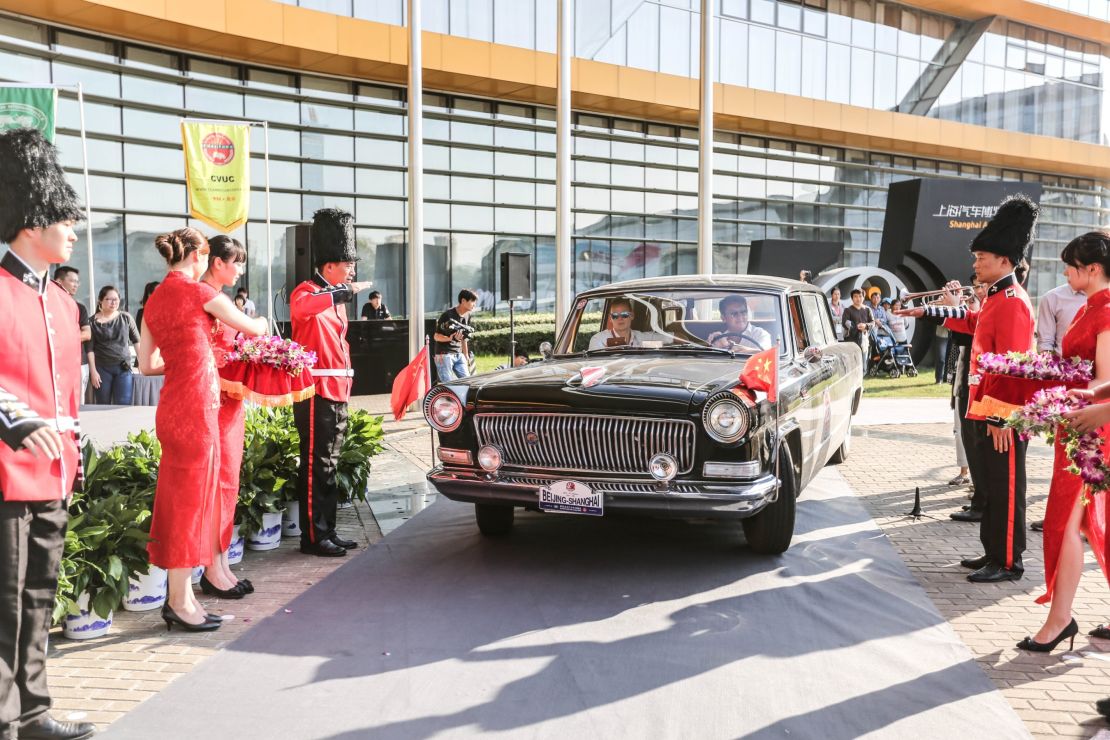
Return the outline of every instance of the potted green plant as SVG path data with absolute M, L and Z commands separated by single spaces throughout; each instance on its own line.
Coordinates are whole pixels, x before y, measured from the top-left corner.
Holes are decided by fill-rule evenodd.
M 244 452 L 240 473 L 240 487 L 236 518 L 239 523 L 239 532 L 246 537 L 249 550 L 271 550 L 280 544 L 281 530 L 281 513 L 291 492 L 295 492 L 298 444 L 290 408 L 250 408 L 246 414 Z
M 371 457 L 379 453 L 383 448 L 382 417 L 372 415 L 366 411 L 355 409 L 349 415 L 346 435 L 340 453 L 336 471 L 336 478 L 340 491 L 340 501 L 362 500 L 366 502 Z
M 55 621 L 64 619 L 64 632 L 68 638 L 84 639 L 104 634 L 110 626 L 113 612 L 129 594 L 132 578 L 148 572 L 149 562 L 146 550 L 160 450 L 157 440 L 146 431 L 128 437 L 127 441 L 99 455 L 89 443 L 84 447 L 85 483 L 82 491 L 75 493 L 72 501 L 54 613 Z

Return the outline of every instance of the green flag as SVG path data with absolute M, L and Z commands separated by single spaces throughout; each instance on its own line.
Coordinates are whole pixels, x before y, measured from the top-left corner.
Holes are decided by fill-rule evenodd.
M 0 84 L 0 131 L 18 128 L 37 128 L 47 140 L 53 142 L 55 137 L 55 118 L 57 95 L 56 87 L 5 87 Z

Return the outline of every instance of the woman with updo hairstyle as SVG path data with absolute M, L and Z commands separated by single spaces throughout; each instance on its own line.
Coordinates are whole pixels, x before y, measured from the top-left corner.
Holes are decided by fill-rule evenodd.
M 175 624 L 191 631 L 210 631 L 220 627 L 219 618 L 208 615 L 193 595 L 190 583 L 192 569 L 198 565 L 211 566 L 220 535 L 220 506 L 217 491 L 220 461 L 219 408 L 219 385 L 212 344 L 217 319 L 237 331 L 254 336 L 266 331 L 266 321 L 250 319 L 236 309 L 228 297 L 200 279 L 208 266 L 210 245 L 197 229 L 185 228 L 155 238 L 155 246 L 170 267 L 168 273 L 146 303 L 138 356 L 142 373 L 166 375 L 156 414 L 156 432 L 162 448 L 148 550 L 152 564 L 168 570 L 168 597 L 161 614 L 169 630 Z
M 1094 551 L 1104 575 L 1108 575 L 1106 545 L 1106 494 L 1088 495 L 1091 501 L 1083 503 L 1084 485 L 1080 477 L 1068 470 L 1071 464 L 1061 440 L 1063 435 L 1057 433 L 1053 471 L 1043 529 L 1045 576 L 1047 592 L 1035 601 L 1040 604 L 1051 603 L 1048 617 L 1038 632 L 1019 643 L 1018 648 L 1038 652 L 1049 652 L 1062 640 L 1071 638 L 1072 644 L 1079 628 L 1072 616 L 1072 606 L 1083 570 L 1083 534 Z M 1066 281 L 1071 289 L 1086 293 L 1087 302 L 1078 312 L 1062 338 L 1061 355 L 1068 358 L 1077 357 L 1094 362 L 1094 376 L 1090 388 L 1110 382 L 1110 234 L 1095 230 L 1072 240 L 1061 253 Z M 1110 429 L 1105 426 L 1098 430 L 1103 442 L 1103 457 L 1110 460 L 1110 446 L 1106 442 Z M 1095 397 L 1089 389 L 1073 393 L 1089 398 Z
M 200 580 L 203 593 L 226 599 L 239 599 L 255 590 L 248 579 L 240 580 L 231 572 L 227 557 L 227 551 L 233 538 L 234 517 L 239 491 L 240 470 L 244 449 L 244 410 L 242 401 L 221 392 L 218 422 L 220 445 L 220 463 L 218 480 L 219 534 L 212 557 L 212 562 Z M 246 251 L 241 242 L 226 235 L 218 235 L 209 240 L 210 251 L 207 270 L 201 279 L 218 292 L 232 287 L 240 281 L 246 261 Z M 239 331 L 217 319 L 213 339 L 213 346 L 218 368 L 226 362 L 226 354 L 231 351 Z

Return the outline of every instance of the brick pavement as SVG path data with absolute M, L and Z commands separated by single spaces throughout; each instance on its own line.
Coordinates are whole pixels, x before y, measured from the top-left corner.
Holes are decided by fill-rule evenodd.
M 1089 638 L 1085 632 L 1101 622 L 1110 622 L 1110 590 L 1088 549 L 1085 570 L 1075 602 L 1075 617 L 1081 628 L 1073 653 L 1059 649 L 1047 656 L 1016 650 L 1016 642 L 1039 629 L 1048 609 L 1033 602 L 1043 591 L 1043 558 L 1040 534 L 1028 531 L 1024 579 L 1012 584 L 969 584 L 958 560 L 981 555 L 977 524 L 952 522 L 947 516 L 967 502 L 967 490 L 945 485 L 956 474 L 950 423 L 857 428 L 851 456 L 840 470 L 931 598 L 1036 738 L 1110 738 L 1106 721 L 1094 711 L 1094 700 L 1110 695 L 1110 642 Z M 1028 458 L 1028 518 L 1042 519 L 1051 471 L 1051 450 L 1040 440 L 1033 440 Z M 912 508 L 915 487 L 921 486 L 922 509 L 930 517 L 915 521 L 903 515 Z
M 966 491 L 944 485 L 955 473 L 949 424 L 916 424 L 857 428 L 851 458 L 840 470 L 921 584 L 1036 737 L 1110 738 L 1106 723 L 1093 711 L 1093 701 L 1110 693 L 1110 643 L 1086 637 L 1085 631 L 1099 622 L 1110 622 L 1110 593 L 1090 554 L 1076 601 L 1076 617 L 1082 629 L 1075 652 L 1037 655 L 1017 651 L 1014 643 L 1037 629 L 1047 610 L 1032 601 L 1044 585 L 1040 536 L 1029 532 L 1025 579 L 1017 583 L 974 585 L 967 582 L 957 560 L 979 553 L 977 525 L 951 522 L 946 516 L 966 502 Z M 63 640 L 57 630 L 52 636 L 49 670 L 57 717 L 90 719 L 103 727 L 269 615 L 279 618 L 286 603 L 342 563 L 297 555 L 294 542 L 286 539 L 279 550 L 249 553 L 235 570 L 255 582 L 258 593 L 239 602 L 222 602 L 205 596 L 201 601 L 214 612 L 236 614 L 236 619 L 214 634 L 165 633 L 157 612 L 117 613 L 112 633 L 103 638 L 81 642 Z M 428 430 L 407 424 L 391 425 L 384 459 L 407 463 L 381 466 L 385 469 L 427 468 L 432 456 Z M 1029 515 L 1032 520 L 1042 516 L 1051 464 L 1050 450 L 1034 441 L 1029 458 Z M 379 541 L 381 533 L 369 512 L 362 508 L 365 532 L 351 510 L 340 510 L 340 532 L 363 543 Z M 913 506 L 914 486 L 921 486 L 923 510 L 934 519 L 910 520 L 903 515 Z
M 208 612 L 236 617 L 211 633 L 186 633 L 180 630 L 166 631 L 158 610 L 143 612 L 116 611 L 110 633 L 102 638 L 80 641 L 63 639 L 60 627 L 51 632 L 48 666 L 49 685 L 54 702 L 54 716 L 61 719 L 81 719 L 97 723 L 101 729 L 235 639 L 258 622 L 268 617 L 280 618 L 286 604 L 347 560 L 302 556 L 297 550 L 298 538 L 285 538 L 278 549 L 263 552 L 247 551 L 242 562 L 231 569 L 239 576 L 250 578 L 257 592 L 239 601 L 224 601 L 195 592 Z M 374 518 L 364 503 L 356 508 L 339 509 L 336 528 L 343 537 L 357 540 L 363 548 L 382 539 Z

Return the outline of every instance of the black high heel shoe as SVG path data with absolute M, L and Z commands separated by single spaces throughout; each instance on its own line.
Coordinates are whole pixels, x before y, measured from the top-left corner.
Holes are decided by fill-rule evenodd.
M 206 575 L 202 575 L 199 584 L 203 593 L 209 595 L 213 595 L 222 599 L 242 599 L 246 592 L 237 584 L 230 589 L 224 590 L 217 588 L 207 579 Z
M 1016 645 L 1020 649 L 1035 652 L 1049 653 L 1061 642 L 1065 639 L 1070 638 L 1069 650 L 1074 649 L 1074 639 L 1078 632 L 1078 626 L 1074 617 L 1067 626 L 1051 641 L 1044 643 L 1039 643 L 1028 636 Z
M 167 631 L 170 631 L 173 625 L 176 624 L 187 631 L 200 632 L 214 631 L 221 626 L 222 621 L 210 619 L 206 613 L 204 621 L 198 624 L 194 624 L 187 622 L 174 612 L 168 603 L 163 605 L 161 612 L 162 619 L 166 622 Z

